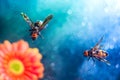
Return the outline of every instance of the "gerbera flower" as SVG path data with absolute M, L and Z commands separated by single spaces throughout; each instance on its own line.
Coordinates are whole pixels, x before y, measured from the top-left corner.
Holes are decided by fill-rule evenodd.
M 44 69 L 43 65 L 40 61 L 42 57 L 42 56 L 39 52 L 37 48 L 29 48 L 29 47 L 28 43 L 22 40 L 20 40 L 20 41 L 12 43 L 12 44 L 8 41 L 4 41 L 4 43 L 2 44 L 0 44 L 0 80 L 38 80 L 38 79 L 43 77 L 43 73 Z

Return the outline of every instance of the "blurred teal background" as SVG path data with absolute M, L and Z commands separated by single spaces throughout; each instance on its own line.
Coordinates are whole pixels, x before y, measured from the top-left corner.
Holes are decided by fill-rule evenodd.
M 39 48 L 40 52 L 42 53 L 43 57 L 42 61 L 45 67 L 45 75 L 43 79 L 41 80 L 120 80 L 120 1 L 118 0 L 0 0 L 0 40 L 1 44 L 4 40 L 8 40 L 12 42 L 17 41 L 21 39 L 23 39 L 29 43 L 31 47 L 35 47 Z M 44 20 L 44 18 L 50 14 L 51 14 L 55 15 L 48 25 L 48 27 L 41 32 L 44 37 L 44 40 L 39 37 L 36 41 L 32 41 L 29 35 L 29 27 L 25 21 L 23 19 L 19 13 L 23 12 L 27 14 L 34 22 L 38 20 Z M 101 44 L 103 49 L 107 51 L 110 55 L 106 58 L 111 62 L 111 66 L 108 66 L 104 63 L 97 61 L 96 61 L 94 67 L 92 60 L 88 61 L 83 55 L 84 50 L 91 49 L 89 48 L 93 47 L 96 43 L 104 34 L 104 39 Z

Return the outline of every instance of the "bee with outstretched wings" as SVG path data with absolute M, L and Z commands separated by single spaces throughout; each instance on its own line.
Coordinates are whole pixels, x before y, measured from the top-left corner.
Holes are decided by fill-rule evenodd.
M 32 21 L 26 14 L 22 12 L 21 15 L 22 15 L 24 20 L 27 22 L 31 29 L 28 31 L 30 31 L 30 35 L 32 39 L 32 40 L 36 40 L 38 38 L 39 34 L 42 39 L 43 37 L 40 32 L 45 28 L 46 24 L 48 24 L 48 23 L 53 17 L 53 15 L 51 15 L 47 16 L 43 22 L 42 21 L 38 21 L 34 23 L 33 21 L 32 23 Z
M 104 62 L 108 65 L 110 65 L 109 60 L 108 62 L 105 58 L 109 55 L 108 54 L 106 51 L 102 50 L 100 45 L 98 45 L 102 42 L 103 38 L 102 36 L 101 38 L 93 48 L 89 50 L 84 51 L 84 56 L 88 57 L 90 59 L 91 57 L 93 61 L 95 61 L 94 58 L 100 61 Z

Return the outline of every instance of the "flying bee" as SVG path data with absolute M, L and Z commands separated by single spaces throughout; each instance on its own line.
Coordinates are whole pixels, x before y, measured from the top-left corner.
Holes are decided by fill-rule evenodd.
M 94 47 L 89 50 L 84 51 L 84 56 L 88 57 L 88 61 L 91 57 L 94 62 L 96 61 L 93 59 L 96 59 L 100 61 L 104 62 L 108 65 L 110 65 L 109 60 L 108 62 L 105 58 L 109 55 L 108 54 L 106 51 L 102 50 L 100 45 L 98 45 L 102 42 L 103 38 L 102 36 L 101 38 Z
M 30 35 L 32 39 L 32 40 L 36 40 L 40 34 L 41 39 L 42 38 L 44 37 L 41 35 L 41 31 L 47 26 L 45 25 L 49 23 L 48 22 L 52 19 L 53 15 L 51 15 L 47 16 L 43 22 L 42 21 L 38 21 L 34 23 L 33 21 L 32 23 L 32 21 L 26 14 L 22 12 L 21 14 L 24 20 L 27 22 L 31 29 L 28 31 L 30 31 Z

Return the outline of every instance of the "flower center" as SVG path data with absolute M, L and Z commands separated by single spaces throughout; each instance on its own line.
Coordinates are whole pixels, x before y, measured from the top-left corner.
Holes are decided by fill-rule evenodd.
M 24 67 L 23 63 L 19 60 L 14 59 L 16 60 L 11 60 L 9 63 L 9 68 L 10 72 L 14 74 L 15 75 L 21 75 L 24 71 Z

